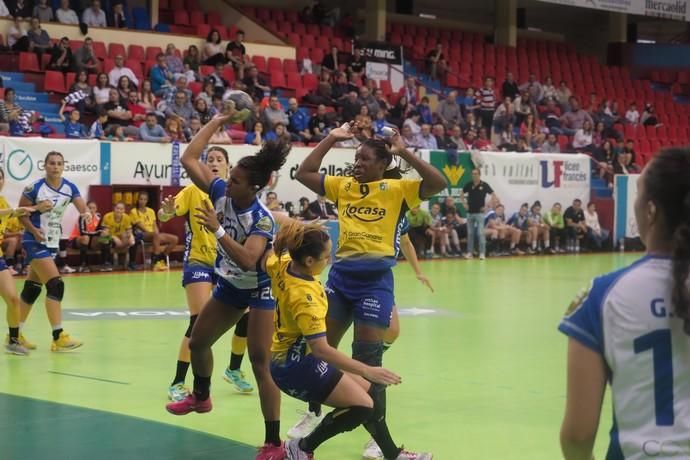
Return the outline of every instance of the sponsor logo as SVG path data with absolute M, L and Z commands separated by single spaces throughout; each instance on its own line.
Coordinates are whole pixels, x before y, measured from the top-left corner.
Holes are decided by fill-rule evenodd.
M 268 216 L 264 216 L 256 223 L 256 227 L 261 230 L 266 232 L 270 232 L 273 228 L 273 223 L 270 217 Z
M 210 279 L 210 275 L 206 272 L 197 272 L 199 271 L 191 273 L 193 274 L 191 278 L 195 280 L 200 279 Z
M 574 161 L 552 160 L 554 161 L 544 160 L 540 161 L 541 179 L 541 188 L 556 188 L 567 187 L 571 185 L 576 186 L 586 183 L 588 179 L 588 175 L 581 162 Z
M 320 168 L 319 173 L 324 175 L 337 176 L 346 176 L 351 174 L 352 166 L 344 166 L 344 167 L 332 164 L 330 164 Z M 296 180 L 295 176 L 297 171 L 299 167 L 299 164 L 294 164 L 290 169 L 289 176 L 291 180 Z
M 687 9 L 687 0 L 645 0 L 645 14 L 649 16 L 681 20 L 685 20 Z
M 307 293 L 306 298 L 308 302 L 312 302 L 313 300 L 312 296 L 310 295 L 312 294 L 308 294 Z
M 134 179 L 140 178 L 149 181 L 152 179 L 167 179 L 171 177 L 173 166 L 170 164 L 147 164 L 137 160 L 132 177 Z M 188 179 L 188 175 L 183 168 L 180 172 L 180 179 Z
M 447 164 L 443 167 L 442 171 L 448 180 L 450 185 L 455 188 L 465 173 L 465 169 L 460 165 L 456 166 L 452 166 Z
M 45 161 L 41 159 L 34 162 L 34 160 L 29 153 L 22 149 L 17 149 L 10 152 L 7 157 L 7 162 L 6 166 L 8 175 L 15 180 L 20 181 L 26 180 L 33 173 L 34 168 L 40 172 L 45 171 Z M 64 164 L 64 173 L 93 173 L 99 171 L 99 165 L 95 163 L 78 163 L 65 159 Z
M 580 290 L 575 297 L 571 302 L 565 313 L 566 317 L 572 316 L 584 303 L 590 292 L 592 288 L 592 282 L 589 286 Z
M 345 208 L 344 211 L 345 216 L 357 219 L 358 220 L 369 223 L 378 221 L 383 219 L 386 215 L 386 208 L 380 208 L 364 206 L 359 207 L 352 205 L 348 203 Z
M 690 440 L 686 441 L 676 440 L 647 440 L 642 445 L 642 450 L 646 457 L 651 458 L 687 458 L 687 456 L 690 451 Z

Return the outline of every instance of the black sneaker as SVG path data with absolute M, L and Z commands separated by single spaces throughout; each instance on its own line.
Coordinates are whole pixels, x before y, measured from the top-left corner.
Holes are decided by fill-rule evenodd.
M 129 263 L 127 266 L 127 270 L 130 271 L 136 271 L 138 270 L 137 266 L 133 263 Z

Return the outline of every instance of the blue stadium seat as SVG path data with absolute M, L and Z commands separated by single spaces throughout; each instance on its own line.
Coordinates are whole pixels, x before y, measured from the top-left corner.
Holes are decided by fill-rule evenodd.
M 169 24 L 158 23 L 154 28 L 154 30 L 158 32 L 169 33 L 171 29 Z
M 132 8 L 132 15 L 134 22 L 134 28 L 140 30 L 151 30 L 151 24 L 149 14 L 147 8 Z

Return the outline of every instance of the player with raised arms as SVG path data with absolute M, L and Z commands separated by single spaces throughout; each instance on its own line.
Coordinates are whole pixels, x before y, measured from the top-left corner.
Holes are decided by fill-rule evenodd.
M 356 151 L 352 177 L 327 176 L 319 172 L 324 157 L 336 142 L 353 138 L 354 130 L 347 123 L 341 127 L 334 129 L 309 155 L 297 170 L 296 178 L 315 193 L 325 196 L 336 203 L 339 211 L 340 234 L 335 261 L 329 272 L 326 288 L 329 303 L 328 316 L 328 342 L 336 347 L 354 320 L 353 358 L 370 366 L 381 366 L 384 348 L 383 341 L 390 324 L 394 301 L 392 267 L 396 264 L 397 246 L 399 235 L 398 226 L 406 211 L 444 189 L 448 185 L 440 172 L 405 149 L 403 142 L 398 133 L 391 138 L 392 146 L 385 140 L 373 139 L 365 141 Z M 393 154 L 397 154 L 420 174 L 422 180 L 396 179 L 384 179 L 384 173 L 393 160 Z M 373 384 L 369 392 L 374 402 L 376 431 L 389 432 L 385 420 L 385 385 Z M 400 453 L 396 445 L 391 441 L 380 447 L 385 458 L 397 458 Z M 411 452 L 408 458 L 417 458 Z
M 567 377 L 567 403 L 561 431 L 561 447 L 566 460 L 591 460 L 607 381 L 611 388 L 614 418 L 606 460 L 639 460 L 651 458 L 690 458 L 690 293 L 688 289 L 688 277 L 690 273 L 690 149 L 669 148 L 661 151 L 647 165 L 638 179 L 634 213 L 641 238 L 646 248 L 646 254 L 630 266 L 594 279 L 588 288 L 579 292 L 558 328 L 568 336 Z
M 269 276 L 258 267 L 262 257 L 271 246 L 275 231 L 275 224 L 270 212 L 256 196 L 268 183 L 273 172 L 279 170 L 286 160 L 291 146 L 280 143 L 268 142 L 254 155 L 243 157 L 231 171 L 227 182 L 213 174 L 207 166 L 198 160 L 212 135 L 223 125 L 234 119 L 232 114 L 217 116 L 205 125 L 188 146 L 181 159 L 182 163 L 195 185 L 208 193 L 213 209 L 206 203 L 195 211 L 195 215 L 216 237 L 219 256 L 216 262 L 216 272 L 219 278 L 211 297 L 202 309 L 192 330 L 189 343 L 194 380 L 193 392 L 181 401 L 168 403 L 166 409 L 176 415 L 183 415 L 193 411 L 203 413 L 211 410 L 210 383 L 213 366 L 212 346 L 224 333 L 241 319 L 247 307 L 250 308 L 247 338 L 248 352 L 257 383 L 265 425 L 265 441 L 256 458 L 262 460 L 282 457 L 283 449 L 279 434 L 280 424 L 280 391 L 271 378 L 269 369 L 274 307 Z
M 61 222 L 65 211 L 71 203 L 75 206 L 87 223 L 91 221 L 91 215 L 76 185 L 63 177 L 64 167 L 64 157 L 60 152 L 52 151 L 45 156 L 45 177 L 34 182 L 26 187 L 19 201 L 19 207 L 31 207 L 48 200 L 52 205 L 47 211 L 38 207 L 31 214 L 20 217 L 25 230 L 22 243 L 27 255 L 26 260 L 30 267 L 20 296 L 21 302 L 20 329 L 25 322 L 35 301 L 41 293 L 42 285 L 46 286 L 45 306 L 52 329 L 52 338 L 51 351 L 56 352 L 70 351 L 82 346 L 82 342 L 70 337 L 62 328 L 61 302 L 64 295 L 64 283 L 57 268 L 54 258 L 58 250 L 62 232 Z M 24 339 L 23 346 L 34 350 L 35 346 Z
M 217 254 L 215 237 L 202 224 L 196 217 L 196 208 L 203 207 L 204 203 L 211 205 L 207 194 L 193 183 L 183 188 L 175 197 L 169 196 L 164 199 L 158 213 L 158 219 L 164 223 L 176 216 L 185 217 L 185 246 L 183 268 L 182 285 L 185 290 L 190 319 L 179 350 L 175 376 L 168 390 L 168 398 L 172 401 L 180 401 L 188 396 L 189 391 L 184 384 L 190 363 L 189 339 L 199 313 L 210 296 L 216 280 L 214 269 Z M 248 317 L 246 313 L 235 327 L 231 364 L 225 372 L 224 378 L 233 383 L 240 392 L 253 392 L 251 384 L 244 379 L 240 366 L 246 347 L 246 332 Z M 205 164 L 214 176 L 226 180 L 231 167 L 227 151 L 220 147 L 212 147 L 207 150 Z

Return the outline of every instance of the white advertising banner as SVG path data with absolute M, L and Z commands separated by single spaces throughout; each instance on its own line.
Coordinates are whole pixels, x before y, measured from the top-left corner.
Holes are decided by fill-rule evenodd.
M 616 175 L 614 179 L 614 204 L 615 208 L 614 217 L 614 242 L 618 242 L 623 238 L 634 238 L 639 236 L 639 233 L 634 212 L 634 205 L 637 194 L 637 180 L 640 175 Z
M 172 159 L 172 146 L 168 144 L 140 143 L 114 143 L 110 145 L 111 151 L 111 163 L 110 184 L 157 185 L 171 185 Z M 284 202 L 289 201 L 296 205 L 301 197 L 306 197 L 311 201 L 315 199 L 314 194 L 295 179 L 295 174 L 299 165 L 313 149 L 304 147 L 293 147 L 284 166 L 273 178 L 267 190 L 276 192 L 280 200 Z M 354 159 L 355 149 L 339 149 L 331 149 L 322 164 L 322 172 L 331 175 L 343 175 L 348 163 L 352 163 Z M 231 164 L 236 164 L 242 157 L 253 154 L 259 149 L 255 146 L 249 145 L 228 145 L 223 147 L 228 151 Z M 188 185 L 190 181 L 186 173 L 182 167 L 180 181 L 180 186 Z M 180 145 L 180 150 L 182 154 L 187 145 Z
M 498 152 L 474 152 L 472 158 L 475 165 L 480 168 L 483 180 L 490 185 L 506 208 L 506 212 L 510 214 L 517 211 L 522 203 L 532 204 L 539 199 L 544 209 L 549 209 L 556 202 L 560 202 L 566 209 L 574 199 L 578 198 L 586 204 L 589 200 L 591 176 L 590 157 L 582 154 L 533 154 Z
M 47 153 L 51 151 L 57 151 L 63 154 L 65 161 L 64 177 L 76 184 L 82 194 L 86 198 L 90 184 L 99 184 L 101 180 L 101 168 L 100 143 L 95 140 L 73 140 L 32 138 L 0 137 L 0 163 L 5 173 L 5 186 L 1 193 L 12 206 L 17 206 L 23 189 L 34 181 L 45 176 L 44 161 Z M 69 235 L 78 219 L 78 213 L 74 207 L 70 206 L 65 214 L 63 222 L 63 235 Z
M 624 13 L 638 15 L 649 16 L 682 21 L 690 21 L 690 12 L 688 6 L 689 0 L 540 0 L 538 1 L 549 3 L 595 9 Z

